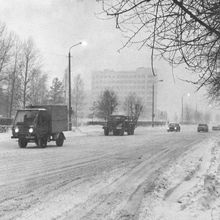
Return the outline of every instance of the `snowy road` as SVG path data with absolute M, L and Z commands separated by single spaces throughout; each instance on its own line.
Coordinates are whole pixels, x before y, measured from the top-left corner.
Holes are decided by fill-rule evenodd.
M 10 140 L 8 133 L 0 136 L 0 219 L 86 219 L 164 219 L 160 216 L 156 216 L 153 209 L 149 210 L 151 204 L 156 201 L 148 202 L 155 197 L 155 190 L 162 192 L 160 187 L 169 192 L 169 202 L 171 193 L 165 183 L 163 188 L 161 184 L 174 165 L 183 163 L 183 158 L 191 158 L 187 155 L 197 155 L 200 161 L 211 159 L 208 155 L 213 149 L 213 140 L 216 140 L 217 133 L 197 133 L 195 128 L 185 128 L 181 133 L 168 133 L 164 129 L 137 128 L 134 136 L 103 136 L 102 131 L 89 131 L 78 135 L 67 133 L 67 139 L 63 147 L 56 147 L 53 143 L 44 149 L 31 145 L 26 149 L 19 149 L 15 140 Z M 173 185 L 172 192 L 174 191 L 175 185 Z M 167 219 L 171 219 L 169 215 Z

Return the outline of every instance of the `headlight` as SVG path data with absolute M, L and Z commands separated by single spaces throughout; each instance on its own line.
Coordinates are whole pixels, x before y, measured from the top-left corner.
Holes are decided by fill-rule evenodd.
M 14 131 L 16 132 L 14 133 L 18 133 L 19 132 L 19 128 L 16 127 Z
M 29 133 L 33 133 L 34 129 L 33 128 L 29 128 Z
M 177 128 L 178 127 L 173 128 L 176 130 Z

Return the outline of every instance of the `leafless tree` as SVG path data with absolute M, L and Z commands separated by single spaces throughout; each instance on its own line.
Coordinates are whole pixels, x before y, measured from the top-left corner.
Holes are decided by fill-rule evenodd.
M 56 77 L 55 77 L 52 82 L 52 86 L 50 87 L 49 96 L 49 103 L 54 104 L 63 104 L 65 101 L 64 94 L 64 90 L 62 82 Z
M 29 95 L 30 101 L 32 105 L 39 105 L 46 104 L 48 101 L 48 95 L 47 82 L 47 78 L 48 78 L 47 74 L 43 74 L 40 69 L 35 69 L 35 74 L 34 72 L 33 77 L 30 83 L 31 87 L 31 89 Z
M 19 58 L 21 54 L 21 44 L 18 38 L 14 38 L 13 52 L 12 57 L 12 61 L 10 66 L 8 75 L 9 77 L 8 84 L 10 89 L 9 94 L 9 117 L 11 118 L 13 110 L 14 102 L 15 99 L 14 98 L 17 94 L 15 93 L 19 93 L 18 85 L 19 87 L 18 81 L 19 75 L 21 72 L 21 64 L 22 60 Z M 17 85 L 17 89 L 15 89 L 16 87 Z
M 0 22 L 0 82 L 8 79 L 7 73 L 6 69 L 10 63 L 11 56 L 11 50 L 13 46 L 13 34 L 7 32 L 7 30 L 5 24 L 1 24 Z
M 14 109 L 18 108 L 25 107 L 26 103 L 31 104 L 41 104 L 46 102 L 47 87 L 46 89 L 47 74 L 42 74 L 42 70 L 40 59 L 40 55 L 34 45 L 33 41 L 30 39 L 22 43 L 19 38 L 13 33 L 7 31 L 6 25 L 0 23 L 0 87 L 1 91 L 0 97 L 4 102 L 7 114 L 10 118 L 13 115 Z
M 20 53 L 21 51 L 20 42 L 17 36 L 13 33 L 9 33 L 6 31 L 6 27 L 0 25 L 0 49 L 0 55 L 0 80 L 1 86 L 6 87 L 7 87 L 5 106 L 7 106 L 7 114 L 10 118 L 11 117 L 13 109 L 14 100 L 15 92 L 19 92 L 19 90 L 15 90 L 15 84 L 18 83 L 19 67 L 21 63 L 21 58 L 20 60 L 21 55 Z
M 141 100 L 135 93 L 132 93 L 128 95 L 125 99 L 123 107 L 128 116 L 130 116 L 134 117 L 139 118 L 140 115 L 143 111 L 143 104 Z
M 97 102 L 95 101 L 93 101 L 92 105 L 89 109 L 91 113 L 89 114 L 89 118 L 92 118 L 92 124 L 94 119 L 94 118 L 97 113 Z
M 120 29 L 127 39 L 123 47 L 135 44 L 140 48 L 147 46 L 151 48 L 151 61 L 153 73 L 154 73 L 154 57 L 159 55 L 167 60 L 171 65 L 186 64 L 188 68 L 198 74 L 198 80 L 192 82 L 199 88 L 204 85 L 210 85 L 211 89 L 214 82 L 218 85 L 217 91 L 213 91 L 215 96 L 219 92 L 220 86 L 219 75 L 217 71 L 217 60 L 219 59 L 220 49 L 220 0 L 96 0 L 102 3 L 103 11 L 109 16 L 113 17 L 116 22 L 116 28 Z
M 23 58 L 23 71 L 21 76 L 22 80 L 23 92 L 23 98 L 22 102 L 23 109 L 26 105 L 28 96 L 31 88 L 29 86 L 31 81 L 34 77 L 34 74 L 38 73 L 35 71 L 41 68 L 40 64 L 40 60 L 39 53 L 36 49 L 32 40 L 30 39 L 27 40 L 27 41 L 23 43 L 23 54 L 22 52 Z

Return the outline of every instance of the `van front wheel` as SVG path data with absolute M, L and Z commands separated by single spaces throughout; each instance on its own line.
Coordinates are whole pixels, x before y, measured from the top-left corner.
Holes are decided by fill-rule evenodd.
M 41 147 L 45 148 L 47 145 L 47 137 L 39 137 L 37 141 L 37 145 L 40 147 Z
M 28 143 L 26 138 L 19 138 L 18 143 L 20 148 L 26 148 L 27 144 Z
M 59 146 L 63 146 L 64 140 L 65 138 L 63 133 L 61 133 L 63 132 L 59 133 L 56 139 L 56 145 Z

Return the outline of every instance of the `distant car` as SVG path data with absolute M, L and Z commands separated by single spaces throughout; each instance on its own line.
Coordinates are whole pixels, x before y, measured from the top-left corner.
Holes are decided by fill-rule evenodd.
M 169 123 L 167 130 L 169 132 L 175 131 L 176 132 L 180 132 L 180 125 L 177 123 Z
M 197 131 L 200 132 L 208 132 L 209 128 L 208 130 L 208 125 L 206 124 L 198 124 Z
M 214 126 L 213 125 L 212 130 L 218 131 L 216 130 L 220 130 L 220 125 L 216 125 L 218 126 Z

